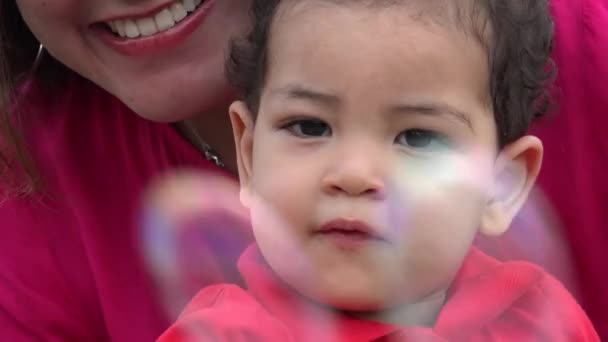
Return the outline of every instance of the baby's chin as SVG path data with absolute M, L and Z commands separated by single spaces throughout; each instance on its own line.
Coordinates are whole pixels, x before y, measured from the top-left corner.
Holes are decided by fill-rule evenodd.
M 396 306 L 398 306 L 408 301 L 404 296 L 404 291 L 396 291 L 397 286 L 385 286 L 381 285 L 376 282 L 367 280 L 359 281 L 352 280 L 346 281 L 338 285 L 318 282 L 313 286 L 308 286 L 305 288 L 295 289 L 300 293 L 313 301 L 336 310 L 356 313 L 380 311 Z
M 369 264 L 361 262 L 341 263 L 334 260 L 333 264 L 327 260 L 316 260 L 307 267 L 294 267 L 293 262 L 289 264 L 275 263 L 273 269 L 278 276 L 295 291 L 316 303 L 343 311 L 374 311 L 406 303 L 411 300 L 415 301 L 419 295 L 423 295 L 424 288 L 419 288 L 416 282 L 404 282 L 404 278 L 393 272 L 385 272 L 389 269 L 399 269 L 398 265 L 388 262 L 384 265 L 393 267 L 379 267 L 374 263 Z
M 305 297 L 332 310 L 336 310 L 369 320 L 381 321 L 384 316 L 397 312 L 416 310 L 420 309 L 428 313 L 427 308 L 442 304 L 445 298 L 445 293 L 449 283 L 442 279 L 418 277 L 410 280 L 398 277 L 392 277 L 393 273 L 389 274 L 378 272 L 373 275 L 368 272 L 356 272 L 352 270 L 348 274 L 337 271 L 322 275 L 317 274 L 307 279 L 315 279 L 315 282 L 297 283 L 290 283 L 292 288 Z
M 329 289 L 317 288 L 302 294 L 326 308 L 328 313 L 341 313 L 357 319 L 380 322 L 397 325 L 430 326 L 434 323 L 439 312 L 445 302 L 446 290 L 440 290 L 430 295 L 423 293 L 424 289 L 408 289 L 409 292 L 399 291 L 395 288 L 390 291 L 379 291 L 372 288 L 365 288 L 353 286 L 337 287 Z
M 323 305 L 339 311 L 354 314 L 358 314 L 376 312 L 386 310 L 395 305 L 400 305 L 397 303 L 387 303 L 388 300 L 371 297 L 363 298 L 354 296 L 350 297 L 344 296 L 327 296 L 327 297 L 317 301 Z

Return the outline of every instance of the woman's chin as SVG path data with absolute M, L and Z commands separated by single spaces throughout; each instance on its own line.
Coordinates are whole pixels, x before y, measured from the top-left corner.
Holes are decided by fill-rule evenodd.
M 206 92 L 202 90 L 194 91 L 180 91 L 174 88 L 157 87 L 149 86 L 137 91 L 133 91 L 128 89 L 116 89 L 110 93 L 114 93 L 125 105 L 142 118 L 155 122 L 176 122 L 188 119 L 214 111 L 224 111 L 228 117 L 228 100 L 224 98 L 229 98 L 229 90 L 225 89 L 219 89 L 214 92 L 212 91 Z
M 185 102 L 177 103 L 166 98 L 159 98 L 161 95 L 150 95 L 151 98 L 149 102 L 145 103 L 134 103 L 127 101 L 129 99 L 123 100 L 128 107 L 139 116 L 143 118 L 154 122 L 169 123 L 177 122 L 191 118 L 206 112 L 205 108 L 211 108 L 212 104 L 201 103 L 201 101 L 196 101 L 196 106 L 191 103 Z

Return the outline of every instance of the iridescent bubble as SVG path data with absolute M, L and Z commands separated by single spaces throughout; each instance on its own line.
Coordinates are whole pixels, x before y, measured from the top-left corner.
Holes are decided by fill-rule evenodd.
M 160 178 L 150 188 L 144 200 L 141 221 L 141 240 L 142 254 L 157 287 L 159 296 L 167 311 L 169 317 L 174 320 L 187 303 L 198 291 L 207 286 L 220 283 L 231 283 L 240 284 L 242 281 L 236 266 L 238 258 L 247 246 L 253 241 L 247 212 L 239 202 L 237 181 L 227 176 L 196 171 L 179 171 Z

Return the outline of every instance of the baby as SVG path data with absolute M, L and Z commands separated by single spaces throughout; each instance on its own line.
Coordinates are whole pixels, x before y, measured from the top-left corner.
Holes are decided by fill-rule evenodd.
M 521 262 L 500 263 L 471 246 L 477 233 L 494 237 L 506 231 L 531 190 L 541 166 L 543 143 L 526 133 L 532 120 L 545 112 L 548 100 L 552 23 L 545 0 L 253 0 L 254 28 L 247 38 L 234 44 L 228 64 L 229 75 L 243 97 L 230 108 L 237 150 L 242 202 L 250 209 L 256 243 L 243 254 L 238 264 L 248 289 L 230 285 L 218 285 L 202 290 L 160 340 L 245 341 L 370 341 L 380 339 L 438 341 L 598 341 L 598 337 L 585 314 L 562 285 L 534 265 Z

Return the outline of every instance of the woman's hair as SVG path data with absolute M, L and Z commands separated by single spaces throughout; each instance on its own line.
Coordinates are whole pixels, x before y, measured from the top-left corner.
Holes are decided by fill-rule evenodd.
M 487 51 L 490 74 L 490 87 L 491 103 L 497 127 L 499 146 L 503 147 L 526 134 L 532 121 L 546 113 L 551 103 L 551 86 L 555 72 L 555 67 L 550 55 L 553 43 L 553 24 L 547 0 L 470 0 L 465 2 L 471 6 L 461 5 L 465 1 L 443 0 L 423 0 L 428 4 L 440 4 L 437 8 L 447 10 L 449 5 L 467 7 L 455 10 L 458 23 L 466 34 L 472 34 Z M 294 2 L 298 0 L 254 0 L 252 10 L 254 26 L 247 37 L 233 41 L 226 66 L 226 70 L 229 81 L 236 87 L 254 115 L 258 114 L 261 91 L 263 89 L 268 65 L 268 41 L 274 17 L 281 2 Z M 362 4 L 374 8 L 397 5 L 409 5 L 413 1 L 397 0 L 321 0 L 345 5 Z M 435 18 L 440 23 L 447 18 L 441 15 Z
M 42 88 L 55 82 L 65 73 L 65 69 L 51 57 L 43 54 L 38 57 L 39 43 L 25 23 L 14 0 L 0 1 L 0 196 L 7 193 L 20 194 L 28 194 L 37 188 L 37 174 L 33 161 L 26 148 L 24 133 L 20 128 L 21 119 L 28 108 L 20 103 L 26 104 L 26 99 L 21 98 L 18 90 L 25 80 L 32 76 L 40 79 Z

